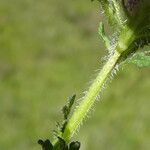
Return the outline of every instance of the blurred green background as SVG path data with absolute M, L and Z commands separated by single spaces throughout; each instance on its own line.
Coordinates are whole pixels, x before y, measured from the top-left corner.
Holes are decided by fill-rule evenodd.
M 41 148 L 37 143 L 38 138 L 51 138 L 52 130 L 55 129 L 55 122 L 61 119 L 61 108 L 65 103 L 68 96 L 76 93 L 78 98 L 82 97 L 82 92 L 87 89 L 89 85 L 89 81 L 93 79 L 96 73 L 94 71 L 102 66 L 101 57 L 105 56 L 106 52 L 103 44 L 98 37 L 97 30 L 100 19 L 101 21 L 99 6 L 97 2 L 91 3 L 90 1 L 68 0 L 64 1 L 60 0 L 0 0 L 0 150 L 40 150 Z M 130 66 L 121 69 L 117 76 L 102 95 L 102 99 L 93 108 L 95 111 L 90 114 L 90 118 L 85 121 L 84 126 L 80 127 L 80 132 L 74 139 L 82 142 L 81 150 L 150 150 L 150 144 L 150 68 L 144 69 L 140 69 L 134 66 Z

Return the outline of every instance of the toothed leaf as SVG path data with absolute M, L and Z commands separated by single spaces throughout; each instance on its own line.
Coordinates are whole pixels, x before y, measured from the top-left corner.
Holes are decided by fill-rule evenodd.
M 131 63 L 137 65 L 139 67 L 150 67 L 150 56 L 145 54 L 146 53 L 142 52 L 136 54 L 126 62 Z
M 68 103 L 68 104 L 63 107 L 62 110 L 64 117 L 65 120 L 67 120 L 70 113 L 72 107 L 74 103 L 76 95 L 73 95 L 73 96 L 69 98 Z
M 69 98 L 69 109 L 71 109 L 74 103 L 76 97 L 75 93 L 73 96 Z

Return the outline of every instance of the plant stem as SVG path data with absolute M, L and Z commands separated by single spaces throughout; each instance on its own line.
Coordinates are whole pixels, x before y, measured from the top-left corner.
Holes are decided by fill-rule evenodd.
M 63 134 L 62 135 L 63 139 L 67 142 L 69 142 L 70 139 L 76 131 L 82 122 L 93 105 L 97 98 L 97 97 L 102 90 L 104 85 L 106 81 L 110 75 L 112 71 L 115 67 L 121 55 L 119 52 L 115 51 L 115 52 L 106 63 L 91 86 L 90 87 L 87 93 L 81 102 L 78 107 L 73 114 L 68 123 Z

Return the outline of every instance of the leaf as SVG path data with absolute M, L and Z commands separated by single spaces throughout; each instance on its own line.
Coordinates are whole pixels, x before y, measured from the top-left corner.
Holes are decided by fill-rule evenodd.
M 123 28 L 123 21 L 124 23 L 121 13 L 122 8 L 119 1 L 117 0 L 110 0 L 112 1 L 108 0 L 98 0 L 101 4 L 103 10 L 108 19 L 110 24 L 117 30 Z
M 75 101 L 76 95 L 74 94 L 73 96 L 69 97 L 68 102 L 62 109 L 64 119 L 61 124 L 61 127 L 57 122 L 58 130 L 61 131 L 63 133 L 68 122 L 68 118 L 70 114 L 72 107 Z
M 74 95 L 70 97 L 68 101 L 68 104 L 63 107 L 62 110 L 64 117 L 65 120 L 67 120 L 70 113 L 72 107 L 74 103 L 76 95 Z
M 149 56 L 147 51 L 147 53 L 141 52 L 139 52 L 137 53 L 129 59 L 128 58 L 127 62 L 130 63 L 137 65 L 139 67 L 150 67 L 150 56 Z
M 62 110 L 63 111 L 64 119 L 67 119 L 69 114 L 69 109 L 67 105 L 65 105 Z
M 105 33 L 104 24 L 101 22 L 100 22 L 98 30 L 98 32 L 100 36 L 103 40 L 105 44 L 105 45 L 107 48 L 108 50 L 110 46 L 110 41 L 108 37 L 107 37 Z

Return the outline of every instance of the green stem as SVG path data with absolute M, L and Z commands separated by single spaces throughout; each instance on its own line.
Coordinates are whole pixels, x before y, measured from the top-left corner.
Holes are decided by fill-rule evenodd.
M 106 81 L 110 75 L 112 71 L 115 67 L 119 58 L 120 58 L 121 54 L 119 52 L 115 51 L 115 52 L 107 62 L 102 69 L 93 83 L 89 89 L 87 93 L 70 119 L 67 125 L 63 134 L 62 135 L 63 139 L 67 142 L 69 142 L 70 139 L 76 131 L 91 108 L 95 101 L 96 101 L 97 97 L 102 90 L 104 85 Z
M 70 139 L 82 123 L 83 119 L 85 118 L 87 114 L 90 110 L 97 98 L 97 97 L 102 90 L 104 86 L 104 85 L 111 74 L 113 70 L 119 62 L 119 61 L 122 56 L 123 52 L 127 51 L 128 50 L 128 46 L 134 41 L 135 37 L 134 31 L 127 26 L 126 25 L 120 35 L 117 46 L 116 45 L 116 50 L 114 50 L 114 53 L 109 59 L 103 67 L 96 78 L 93 82 L 83 99 L 80 103 L 78 107 L 74 112 L 72 116 L 66 126 L 64 132 L 60 134 L 60 137 L 64 139 L 66 143 L 68 143 Z M 57 140 L 52 143 L 55 145 L 54 149 L 58 150 L 59 144 L 58 138 Z

